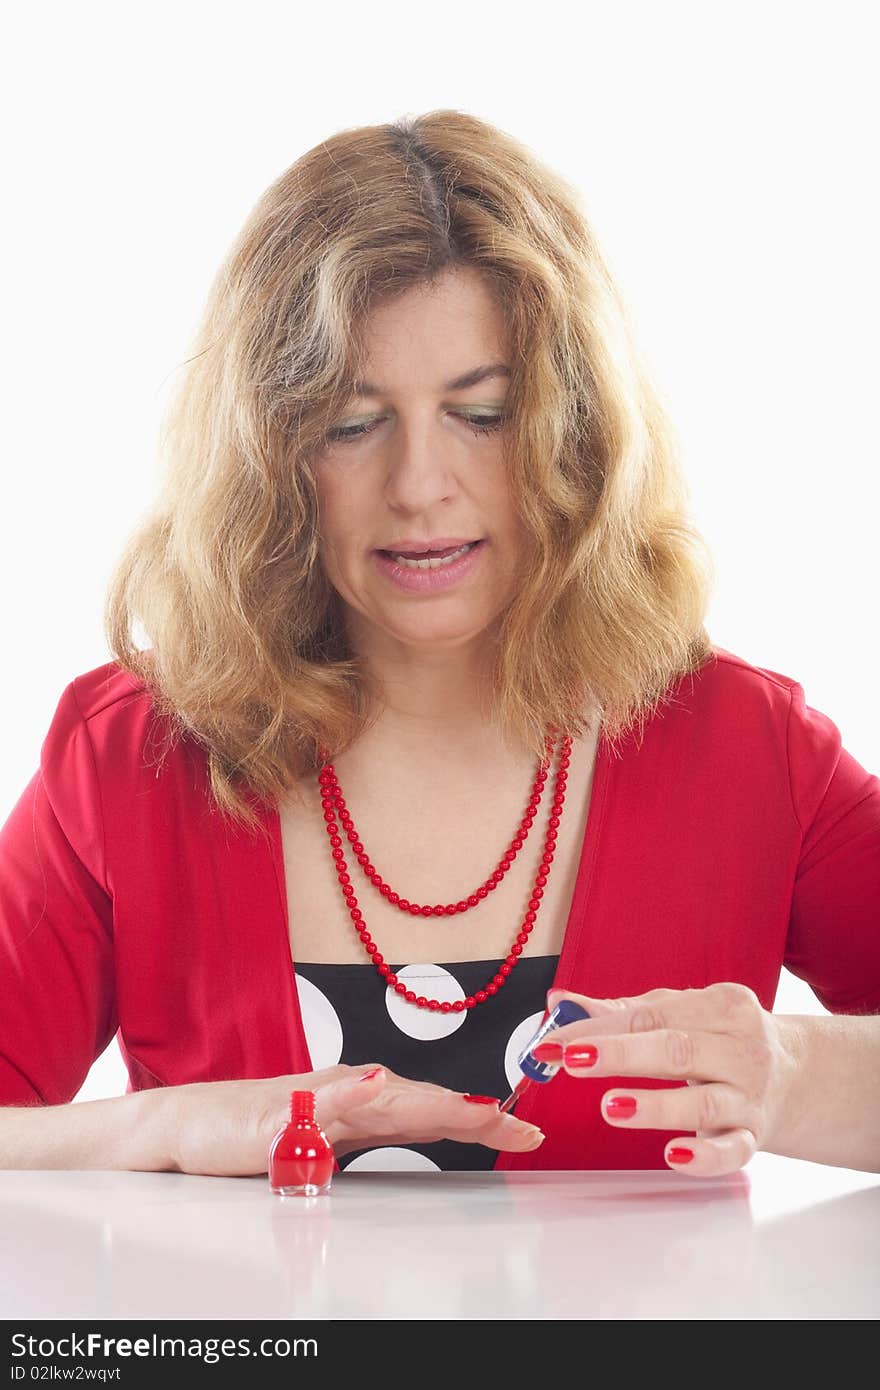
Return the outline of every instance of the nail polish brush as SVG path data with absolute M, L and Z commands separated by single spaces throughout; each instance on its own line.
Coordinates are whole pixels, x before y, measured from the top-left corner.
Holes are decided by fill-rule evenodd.
M 542 1063 L 533 1058 L 533 1051 L 552 1031 L 567 1024 L 590 1017 L 588 1011 L 574 1001 L 564 999 L 559 1002 L 517 1058 L 517 1063 L 524 1074 L 510 1095 L 499 1106 L 499 1113 L 510 1112 L 524 1092 L 534 1083 L 545 1084 L 560 1070 L 560 1064 Z

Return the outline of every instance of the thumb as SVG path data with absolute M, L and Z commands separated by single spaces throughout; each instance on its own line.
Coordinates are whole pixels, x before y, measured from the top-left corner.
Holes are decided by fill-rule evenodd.
M 546 998 L 547 1011 L 552 1013 L 553 1009 L 564 999 L 578 1003 L 592 1016 L 611 1012 L 618 1006 L 616 1000 L 600 999 L 559 988 L 548 991 Z

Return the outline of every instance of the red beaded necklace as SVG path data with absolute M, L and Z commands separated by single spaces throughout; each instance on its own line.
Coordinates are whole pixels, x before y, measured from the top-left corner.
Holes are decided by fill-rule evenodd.
M 321 805 L 339 882 L 351 916 L 365 950 L 388 986 L 410 1003 L 433 1011 L 458 1012 L 476 1007 L 498 992 L 516 965 L 535 923 L 552 862 L 564 801 L 572 739 L 566 735 L 562 740 L 551 813 L 545 838 L 545 846 L 524 920 L 505 960 L 492 980 L 472 996 L 452 1003 L 418 995 L 398 979 L 384 959 L 367 928 L 348 874 L 336 817 L 337 813 L 354 852 L 367 877 L 392 906 L 413 915 L 430 916 L 452 915 L 477 906 L 502 880 L 526 839 L 541 800 L 556 737 L 551 733 L 545 738 L 546 755 L 540 762 L 526 810 L 518 831 L 496 869 L 476 892 L 460 902 L 432 906 L 415 904 L 400 896 L 389 887 L 374 868 L 353 825 L 333 765 L 326 761 L 317 775 L 322 794 Z

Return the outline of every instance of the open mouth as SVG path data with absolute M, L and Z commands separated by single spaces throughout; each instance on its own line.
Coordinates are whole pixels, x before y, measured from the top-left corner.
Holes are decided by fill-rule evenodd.
M 431 550 L 423 552 L 394 552 L 380 549 L 378 553 L 388 557 L 405 568 L 428 569 L 442 568 L 467 554 L 483 544 L 483 538 L 458 547 L 451 547 L 441 550 Z

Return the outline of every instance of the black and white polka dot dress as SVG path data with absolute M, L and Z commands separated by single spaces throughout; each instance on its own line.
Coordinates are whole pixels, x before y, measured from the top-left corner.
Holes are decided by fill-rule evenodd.
M 372 964 L 295 964 L 302 1021 L 314 1070 L 340 1063 L 356 1065 L 381 1064 L 404 1077 L 436 1083 L 461 1092 L 505 1098 L 522 1077 L 516 1058 L 540 1026 L 559 957 L 522 957 L 499 993 L 471 1010 L 444 1013 L 415 1007 L 387 987 Z M 482 1145 L 443 1140 L 434 1143 L 375 1147 L 351 1151 L 338 1160 L 341 1169 L 368 1170 L 449 1169 L 493 1169 L 499 1151 Z M 486 960 L 436 964 L 392 964 L 393 972 L 419 994 L 451 1002 L 473 995 L 497 972 L 498 961 Z

